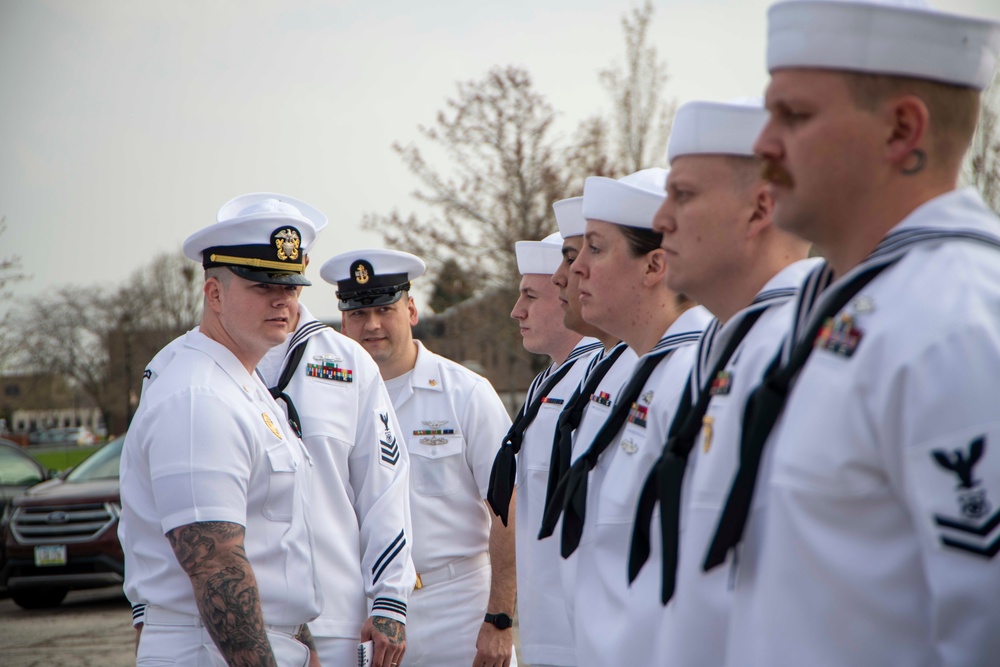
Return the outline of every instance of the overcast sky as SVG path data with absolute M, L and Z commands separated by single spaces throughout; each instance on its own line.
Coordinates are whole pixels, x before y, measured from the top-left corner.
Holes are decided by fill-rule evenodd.
M 26 304 L 38 295 L 67 284 L 114 285 L 161 252 L 177 249 L 189 234 L 212 221 L 219 206 L 234 195 L 255 191 L 277 191 L 305 199 L 325 212 L 332 222 L 311 252 L 319 263 L 342 250 L 382 245 L 379 235 L 359 229 L 367 212 L 407 211 L 415 184 L 389 146 L 417 139 L 417 125 L 430 124 L 458 81 L 480 78 L 492 65 L 518 64 L 532 72 L 536 86 L 562 114 L 559 133 L 569 136 L 580 119 L 606 109 L 608 101 L 597 80 L 597 71 L 622 58 L 621 14 L 634 4 L 623 0 L 507 0 L 503 3 L 444 0 L 420 3 L 400 0 L 261 0 L 0 0 L 0 216 L 6 215 L 8 230 L 0 239 L 0 258 L 19 253 L 31 280 L 15 285 L 15 303 Z M 767 81 L 764 62 L 766 0 L 659 0 L 651 35 L 671 74 L 668 95 L 680 101 L 760 95 Z M 334 290 L 313 271 L 305 302 L 321 317 L 335 314 Z M 1000 3 L 995 0 L 948 0 L 949 10 L 1000 19 Z

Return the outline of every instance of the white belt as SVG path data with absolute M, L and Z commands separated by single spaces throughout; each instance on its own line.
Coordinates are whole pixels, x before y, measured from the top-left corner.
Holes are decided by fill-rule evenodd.
M 444 566 L 425 573 L 417 573 L 415 590 L 424 587 L 452 580 L 458 577 L 480 569 L 489 565 L 491 561 L 488 552 L 483 552 L 474 556 L 464 558 L 453 561 Z
M 204 623 L 200 615 L 193 615 L 185 613 L 177 612 L 153 605 L 147 605 L 144 615 L 143 622 L 148 625 L 204 627 Z M 295 638 L 303 626 L 300 625 L 265 625 L 266 629 Z

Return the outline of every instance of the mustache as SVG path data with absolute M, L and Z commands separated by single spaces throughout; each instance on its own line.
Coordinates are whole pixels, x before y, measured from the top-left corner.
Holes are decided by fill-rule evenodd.
M 761 171 L 761 176 L 765 181 L 779 185 L 789 187 L 793 186 L 794 182 L 790 174 L 773 162 L 765 161 L 762 166 Z

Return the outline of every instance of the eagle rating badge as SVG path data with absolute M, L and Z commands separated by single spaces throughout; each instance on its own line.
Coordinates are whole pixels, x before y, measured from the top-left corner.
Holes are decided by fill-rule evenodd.
M 379 433 L 380 455 L 380 463 L 385 466 L 393 469 L 398 462 L 400 457 L 400 450 L 396 439 L 391 429 L 389 413 L 376 411 L 377 418 L 376 427 Z
M 1000 550 L 1000 535 L 989 542 L 990 536 L 1000 524 L 1000 510 L 990 515 L 993 508 L 981 478 L 976 478 L 975 471 L 986 453 L 986 437 L 982 436 L 973 440 L 965 449 L 959 448 L 949 451 L 938 449 L 929 452 L 940 471 L 953 474 L 957 482 L 951 493 L 958 510 L 958 516 L 941 513 L 934 513 L 934 522 L 942 531 L 940 537 L 942 545 L 992 559 Z

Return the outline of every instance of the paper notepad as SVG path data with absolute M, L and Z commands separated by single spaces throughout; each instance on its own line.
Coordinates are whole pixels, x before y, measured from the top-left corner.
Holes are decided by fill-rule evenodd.
M 373 641 L 370 640 L 366 642 L 359 643 L 357 651 L 358 658 L 357 663 L 358 667 L 370 667 L 371 665 L 372 656 L 374 645 Z

